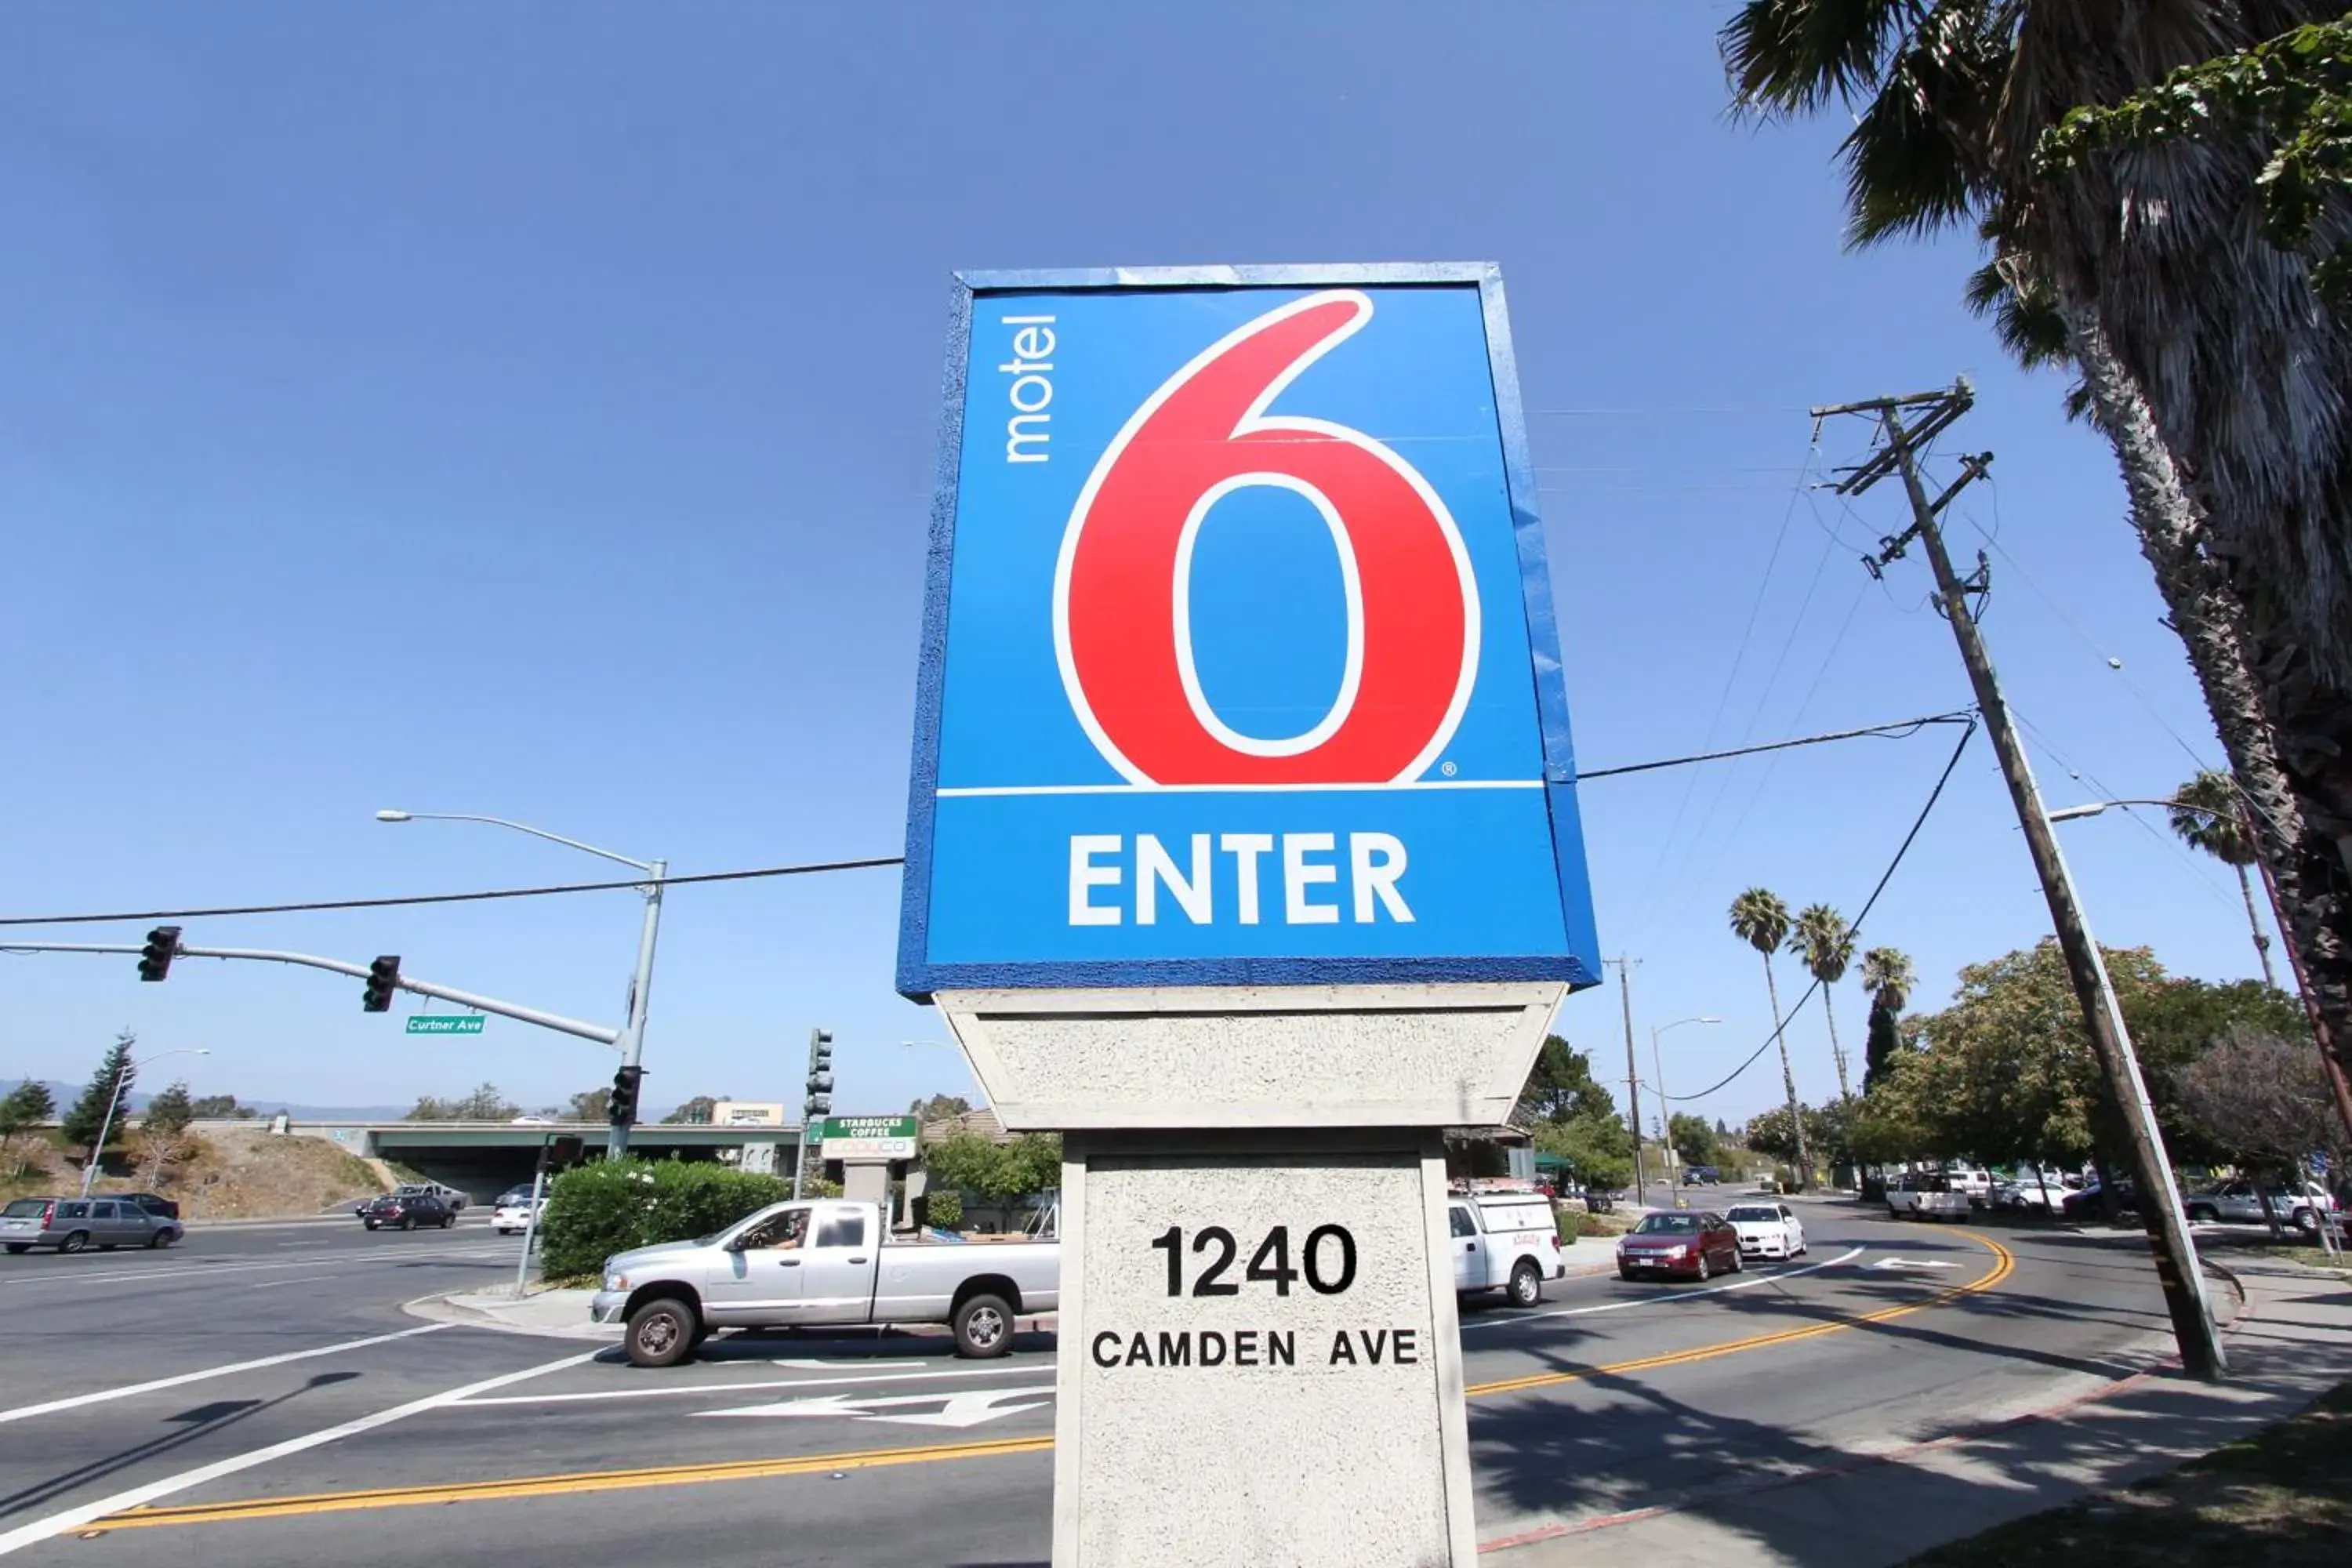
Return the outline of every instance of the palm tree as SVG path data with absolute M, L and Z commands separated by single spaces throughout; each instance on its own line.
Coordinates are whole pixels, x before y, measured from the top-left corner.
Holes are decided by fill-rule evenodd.
M 1863 984 L 1873 998 L 1865 1049 L 1865 1094 L 1874 1087 L 1886 1069 L 1898 1043 L 1896 1024 L 1916 979 L 1911 958 L 1895 949 L 1883 945 L 1864 952 L 1862 961 Z
M 2190 847 L 2207 852 L 2235 869 L 2266 985 L 2275 989 L 2276 982 L 2270 952 L 2270 936 L 2262 929 L 2247 868 L 2255 859 L 2255 849 L 2234 781 L 2226 773 L 2206 770 L 2174 792 L 2169 816 L 2173 831 Z
M 1854 957 L 1855 941 L 1850 927 L 1833 907 L 1819 903 L 1805 908 L 1796 917 L 1786 944 L 1821 984 L 1828 1032 L 1842 1100 L 1852 1099 L 1845 1057 L 1838 1041 L 1832 1002 L 1834 985 L 1846 975 Z
M 2343 0 L 1951 0 L 1904 5 L 1842 0 L 1748 0 L 1721 34 L 1737 109 L 1758 114 L 1816 112 L 1839 103 L 1856 111 L 1843 149 L 1854 245 L 1975 222 L 1995 253 L 1969 291 L 2021 357 L 2070 362 L 2082 375 L 2090 418 L 2116 447 L 2139 542 L 2205 692 L 2294 944 L 2343 1061 L 2352 1058 L 2352 323 L 2324 310 L 2311 287 L 2307 261 L 2265 241 L 2254 175 L 2264 152 L 2254 138 L 2227 136 L 2094 158 L 2078 173 L 2049 174 L 2034 161 L 2042 134 L 2076 105 L 2111 102 L 2159 81 L 2168 71 L 2341 12 Z
M 1737 896 L 1730 906 L 1729 921 L 1732 933 L 1756 949 L 1763 959 L 1787 1101 L 1796 1141 L 1796 1184 L 1801 1191 L 1809 1183 L 1811 1166 L 1801 1106 L 1798 1097 L 1777 994 L 1771 956 L 1786 943 L 1790 928 L 1790 917 L 1785 903 L 1770 890 L 1756 886 Z

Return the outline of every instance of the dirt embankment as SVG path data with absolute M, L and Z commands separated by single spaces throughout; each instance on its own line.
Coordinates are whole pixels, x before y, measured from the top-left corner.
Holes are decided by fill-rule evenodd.
M 210 1131 L 192 1138 L 193 1157 L 149 1184 L 129 1176 L 104 1175 L 95 1185 L 95 1192 L 153 1190 L 177 1200 L 186 1220 L 312 1216 L 341 1204 L 388 1191 L 391 1184 L 374 1165 L 319 1139 L 255 1131 Z M 68 1161 L 58 1159 L 46 1177 L 10 1184 L 34 1191 L 71 1191 L 79 1189 L 79 1173 Z

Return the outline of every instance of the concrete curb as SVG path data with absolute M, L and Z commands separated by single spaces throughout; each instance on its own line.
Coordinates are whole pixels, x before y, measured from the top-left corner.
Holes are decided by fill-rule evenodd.
M 596 1325 L 586 1319 L 587 1290 L 538 1290 L 519 1300 L 500 1300 L 489 1291 L 466 1290 L 420 1297 L 402 1303 L 403 1311 L 424 1320 L 540 1338 L 617 1343 L 623 1331 L 620 1325 Z M 556 1316 L 560 1311 L 572 1320 L 564 1322 Z

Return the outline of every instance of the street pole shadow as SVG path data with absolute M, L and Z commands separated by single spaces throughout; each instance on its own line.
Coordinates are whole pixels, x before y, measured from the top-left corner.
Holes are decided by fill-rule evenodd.
M 243 1422 L 316 1389 L 355 1379 L 362 1374 L 349 1371 L 316 1373 L 301 1386 L 269 1400 L 222 1400 L 202 1405 L 164 1418 L 166 1424 L 180 1428 L 0 1497 L 0 1520 L 45 1505 L 79 1488 Z

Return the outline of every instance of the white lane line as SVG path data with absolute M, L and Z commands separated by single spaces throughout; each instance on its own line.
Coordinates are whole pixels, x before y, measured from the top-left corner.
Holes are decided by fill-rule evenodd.
M 140 1507 L 275 1460 L 352 1436 L 457 1402 L 470 1395 L 580 1364 L 600 1352 L 591 1351 L 451 1389 L 394 1407 L 205 1465 L 58 1512 L 0 1535 L 0 1557 L 79 1529 L 109 1514 Z
M 466 1408 L 528 1405 L 609 1401 L 668 1396 L 777 1391 L 803 1388 L 898 1384 L 934 1380 L 999 1376 L 1018 1373 L 1034 1373 L 1043 1363 L 1028 1362 L 989 1367 L 891 1375 L 801 1379 L 773 1379 L 720 1384 L 681 1384 L 558 1394 L 466 1399 L 457 1403 Z
M 0 1424 L 168 1389 L 213 1378 L 275 1366 L 411 1338 L 453 1326 L 443 1322 L 334 1343 L 306 1350 L 204 1369 L 140 1384 L 90 1393 L 30 1405 L 0 1410 Z
M 0 1281 L 0 1285 L 39 1286 L 48 1284 L 73 1285 L 204 1276 L 207 1278 L 248 1272 L 312 1268 L 323 1263 L 363 1265 L 420 1262 L 419 1257 L 354 1251 L 272 1261 L 178 1264 L 165 1267 L 44 1272 Z M 512 1258 L 512 1247 L 500 1245 L 424 1255 L 423 1261 L 445 1262 L 492 1258 Z
M 310 1247 L 331 1246 L 334 1244 L 331 1241 L 315 1239 L 308 1240 L 280 1241 L 272 1244 L 278 1247 Z
M 1463 1331 L 1519 1324 L 1541 1319 L 1585 1315 L 1627 1310 L 1634 1307 L 1685 1300 L 1761 1285 L 1801 1276 L 1850 1262 L 1866 1249 L 1858 1246 L 1839 1257 L 1803 1268 L 1766 1274 L 1745 1275 L 1727 1284 L 1678 1292 L 1624 1299 L 1594 1305 L 1538 1312 L 1518 1312 L 1507 1317 L 1486 1318 L 1460 1324 Z

